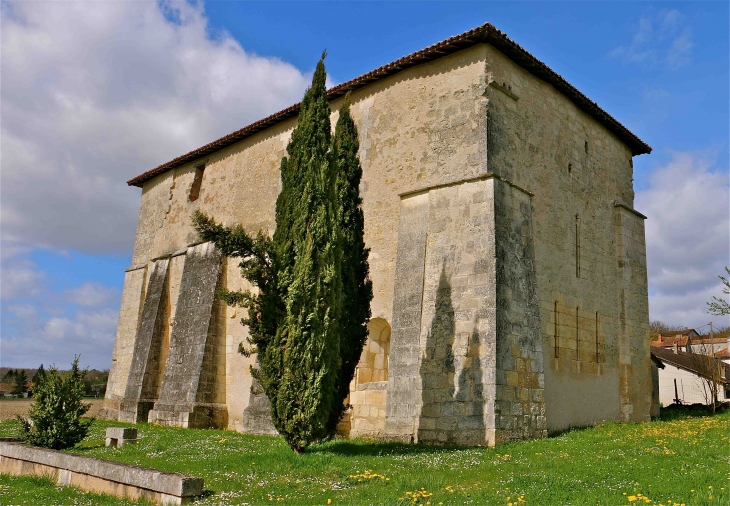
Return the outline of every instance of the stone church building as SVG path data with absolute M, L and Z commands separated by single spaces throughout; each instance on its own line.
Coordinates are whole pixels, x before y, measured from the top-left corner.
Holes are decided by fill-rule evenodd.
M 351 91 L 352 113 L 359 130 L 365 233 L 374 292 L 369 338 L 351 386 L 350 409 L 339 427 L 344 434 L 402 440 L 490 445 L 511 440 L 542 437 L 550 430 L 608 420 L 638 421 L 648 419 L 652 406 L 644 216 L 634 209 L 632 156 L 650 153 L 651 148 L 568 82 L 488 23 L 405 57 L 329 90 L 333 125 L 345 94 Z M 210 243 L 202 243 L 191 226 L 191 214 L 198 209 L 229 225 L 241 223 L 248 231 L 273 233 L 275 200 L 280 189 L 279 166 L 297 118 L 297 104 L 131 179 L 127 184 L 143 189 L 132 263 L 126 271 L 121 309 L 104 410 L 106 418 L 190 427 L 222 427 L 250 433 L 273 433 L 267 400 L 253 384 L 249 369 L 256 361 L 237 353 L 248 332 L 240 323 L 241 309 L 228 307 L 215 298 L 217 288 L 244 289 L 237 259 L 223 258 Z

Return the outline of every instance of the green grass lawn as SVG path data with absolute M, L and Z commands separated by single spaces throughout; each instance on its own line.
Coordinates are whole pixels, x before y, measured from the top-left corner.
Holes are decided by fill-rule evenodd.
M 364 440 L 337 440 L 315 446 L 302 455 L 293 454 L 281 437 L 243 435 L 232 431 L 177 429 L 139 423 L 139 444 L 116 448 L 104 447 L 104 428 L 123 424 L 98 421 L 89 436 L 74 452 L 82 454 L 203 477 L 207 494 L 198 500 L 198 504 L 321 504 L 452 505 L 458 504 L 535 505 L 589 504 L 593 505 L 650 504 L 676 505 L 730 504 L 730 411 L 713 416 L 689 416 L 688 412 L 663 415 L 664 420 L 637 424 L 610 424 L 567 432 L 559 436 L 536 441 L 507 444 L 492 448 L 456 448 L 375 442 Z M 129 504 L 122 501 L 70 489 L 59 489 L 46 479 L 0 476 L 0 504 Z M 0 436 L 14 436 L 15 422 L 1 422 Z

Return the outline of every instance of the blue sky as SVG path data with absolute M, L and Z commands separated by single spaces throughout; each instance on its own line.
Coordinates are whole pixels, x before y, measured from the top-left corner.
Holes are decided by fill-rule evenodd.
M 728 2 L 226 2 L 163 2 L 66 3 L 2 2 L 1 174 L 2 240 L 0 365 L 35 367 L 41 363 L 67 365 L 78 352 L 83 364 L 102 369 L 110 366 L 124 270 L 130 262 L 141 190 L 123 184 L 131 177 L 300 100 L 322 49 L 328 49 L 327 68 L 332 84 L 345 81 L 409 53 L 489 21 L 569 81 L 654 148 L 654 153 L 635 158 L 636 208 L 649 216 L 647 227 L 651 317 L 673 324 L 699 327 L 712 319 L 720 326 L 730 322 L 707 314 L 705 301 L 721 293 L 717 277 L 730 262 L 729 131 Z

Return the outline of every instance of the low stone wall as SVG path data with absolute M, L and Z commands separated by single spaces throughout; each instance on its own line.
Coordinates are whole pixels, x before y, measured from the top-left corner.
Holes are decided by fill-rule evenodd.
M 60 485 L 77 487 L 84 490 L 114 495 L 132 500 L 143 499 L 160 504 L 184 504 L 203 492 L 203 479 L 126 464 L 52 450 L 38 448 L 15 442 L 0 442 L 0 474 L 50 476 Z

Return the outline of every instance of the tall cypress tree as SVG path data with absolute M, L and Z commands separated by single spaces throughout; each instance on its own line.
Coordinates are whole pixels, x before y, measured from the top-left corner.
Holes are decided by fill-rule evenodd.
M 332 141 L 331 158 L 336 174 L 336 186 L 339 227 L 341 231 L 342 251 L 342 308 L 340 320 L 340 356 L 342 361 L 337 382 L 337 409 L 332 410 L 328 424 L 328 434 L 333 434 L 346 408 L 344 402 L 349 393 L 349 387 L 368 335 L 367 324 L 371 316 L 370 305 L 372 298 L 372 284 L 368 277 L 369 271 L 368 257 L 369 251 L 364 242 L 364 219 L 359 188 L 362 175 L 362 169 L 358 154 L 359 148 L 358 131 L 350 113 L 349 93 L 339 112 L 339 116 Z
M 309 444 L 324 437 L 330 414 L 336 405 L 336 383 L 340 366 L 338 329 L 341 301 L 341 253 L 335 194 L 335 176 L 329 155 L 330 141 L 329 105 L 326 95 L 324 53 L 314 73 L 312 86 L 305 95 L 297 124 L 287 149 L 290 158 L 282 162 L 282 191 L 277 202 L 277 229 L 274 235 L 274 244 L 281 285 L 286 285 L 285 297 L 286 315 L 277 333 L 283 350 L 282 357 L 283 370 L 276 398 L 271 401 L 277 428 L 295 451 L 300 452 Z
M 260 289 L 258 295 L 247 292 L 224 292 L 221 297 L 230 304 L 248 308 L 248 315 L 241 323 L 249 326 L 251 349 L 241 349 L 242 353 L 257 352 L 260 368 L 252 370 L 270 401 L 274 426 L 296 452 L 301 452 L 311 443 L 326 436 L 331 413 L 341 405 L 336 383 L 340 375 L 339 322 L 341 303 L 341 239 L 336 192 L 336 172 L 329 153 L 331 138 L 323 54 L 314 74 L 312 85 L 307 91 L 301 105 L 298 122 L 287 148 L 287 156 L 281 162 L 282 189 L 276 204 L 276 230 L 272 241 L 260 233 L 254 240 L 239 226 L 227 229 L 201 213 L 193 214 L 193 224 L 203 240 L 214 242 L 226 256 L 242 257 L 241 265 L 243 276 Z

